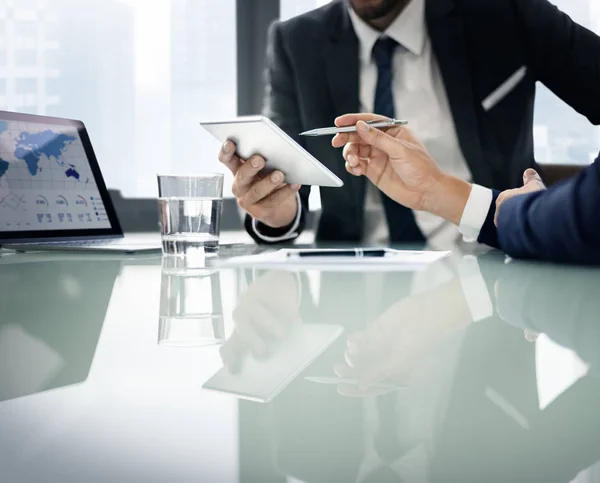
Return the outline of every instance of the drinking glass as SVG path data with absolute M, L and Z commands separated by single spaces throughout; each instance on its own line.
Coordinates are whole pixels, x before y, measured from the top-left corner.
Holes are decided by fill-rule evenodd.
M 159 215 L 161 231 L 163 254 L 169 256 L 210 256 L 218 254 L 221 215 L 223 203 L 223 174 L 214 173 L 191 176 L 158 175 L 159 202 Z

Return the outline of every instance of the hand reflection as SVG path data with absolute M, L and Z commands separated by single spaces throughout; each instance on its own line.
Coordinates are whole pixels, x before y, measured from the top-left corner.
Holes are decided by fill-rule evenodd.
M 532 343 L 536 342 L 540 334 L 539 332 L 526 329 L 524 331 L 524 336 L 527 341 Z M 496 300 L 498 300 L 499 295 L 501 287 L 500 286 L 500 280 L 497 280 L 494 284 L 494 295 Z M 504 265 L 509 265 L 512 263 L 512 259 L 507 261 L 509 262 Z
M 503 266 L 494 287 L 497 312 L 501 319 L 513 326 L 522 329 L 528 341 L 535 341 L 541 332 L 559 344 L 580 352 L 589 360 L 598 360 L 596 348 L 600 339 L 598 316 L 600 309 L 600 299 L 598 295 L 598 282 L 600 278 L 600 272 L 597 268 L 576 266 L 543 264 L 521 261 L 514 261 Z
M 220 349 L 221 358 L 224 364 L 231 373 L 236 373 L 240 371 L 242 358 L 249 352 L 255 357 L 267 357 L 270 345 L 283 338 L 291 324 L 299 319 L 300 291 L 299 282 L 294 274 L 286 271 L 272 271 L 255 280 L 241 296 L 237 305 L 233 312 L 233 318 L 235 329 L 232 335 Z
M 468 325 L 473 320 L 461 289 L 460 281 L 456 278 L 450 282 L 433 290 L 402 300 L 393 306 L 375 321 L 365 330 L 351 334 L 348 338 L 344 360 L 338 363 L 333 369 L 340 378 L 349 378 L 357 381 L 357 385 L 338 384 L 338 392 L 343 395 L 354 397 L 361 397 L 381 394 L 390 391 L 389 387 L 382 386 L 381 383 L 407 384 L 411 374 L 437 346 L 441 339 L 450 332 Z

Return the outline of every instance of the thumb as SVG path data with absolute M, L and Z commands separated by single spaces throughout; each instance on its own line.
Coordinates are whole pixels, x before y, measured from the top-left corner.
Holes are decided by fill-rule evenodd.
M 356 125 L 357 132 L 364 142 L 383 151 L 391 157 L 399 157 L 403 148 L 401 144 L 394 138 L 380 130 L 370 126 L 363 121 L 359 121 Z
M 542 182 L 540 175 L 537 172 L 537 171 L 531 168 L 529 168 L 524 172 L 523 177 L 523 184 L 525 185 L 534 180 L 539 181 L 541 184 Z

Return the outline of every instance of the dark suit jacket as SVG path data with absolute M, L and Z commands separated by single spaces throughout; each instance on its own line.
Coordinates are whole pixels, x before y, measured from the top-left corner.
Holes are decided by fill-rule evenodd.
M 439 64 L 462 150 L 476 183 L 501 190 L 519 186 L 524 169 L 535 165 L 532 133 L 535 84 L 540 81 L 593 123 L 600 124 L 600 38 L 572 21 L 546 0 L 426 0 L 426 21 L 433 48 Z M 329 137 L 302 138 L 297 134 L 308 129 L 331 125 L 336 116 L 359 110 L 359 46 L 344 1 L 337 0 L 326 6 L 284 22 L 275 23 L 270 30 L 267 57 L 265 114 L 344 181 L 344 188 L 321 188 L 322 212 L 317 232 L 317 241 L 356 242 L 362 240 L 365 179 L 353 177 L 346 172 L 340 150 L 332 149 Z M 486 112 L 481 103 L 524 65 L 528 69 L 525 78 L 499 103 Z M 307 211 L 309 187 L 301 189 L 303 217 Z M 264 233 L 271 236 L 283 235 L 288 229 L 272 229 L 262 226 Z M 390 233 L 393 242 L 403 242 L 402 233 Z
M 596 161 L 577 176 L 547 190 L 511 198 L 503 203 L 499 214 L 498 229 L 494 224 L 494 217 L 496 209 L 495 201 L 499 194 L 495 192 L 491 207 L 479 237 L 479 242 L 500 248 L 512 257 L 519 258 L 537 258 L 560 262 L 600 264 L 600 156 Z

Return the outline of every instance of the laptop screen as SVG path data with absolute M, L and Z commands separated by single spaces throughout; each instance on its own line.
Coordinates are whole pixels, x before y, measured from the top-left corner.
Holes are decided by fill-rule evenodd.
M 0 112 L 0 240 L 34 239 L 56 237 L 69 237 L 120 234 L 121 232 L 116 216 L 84 126 L 81 122 L 38 116 Z

